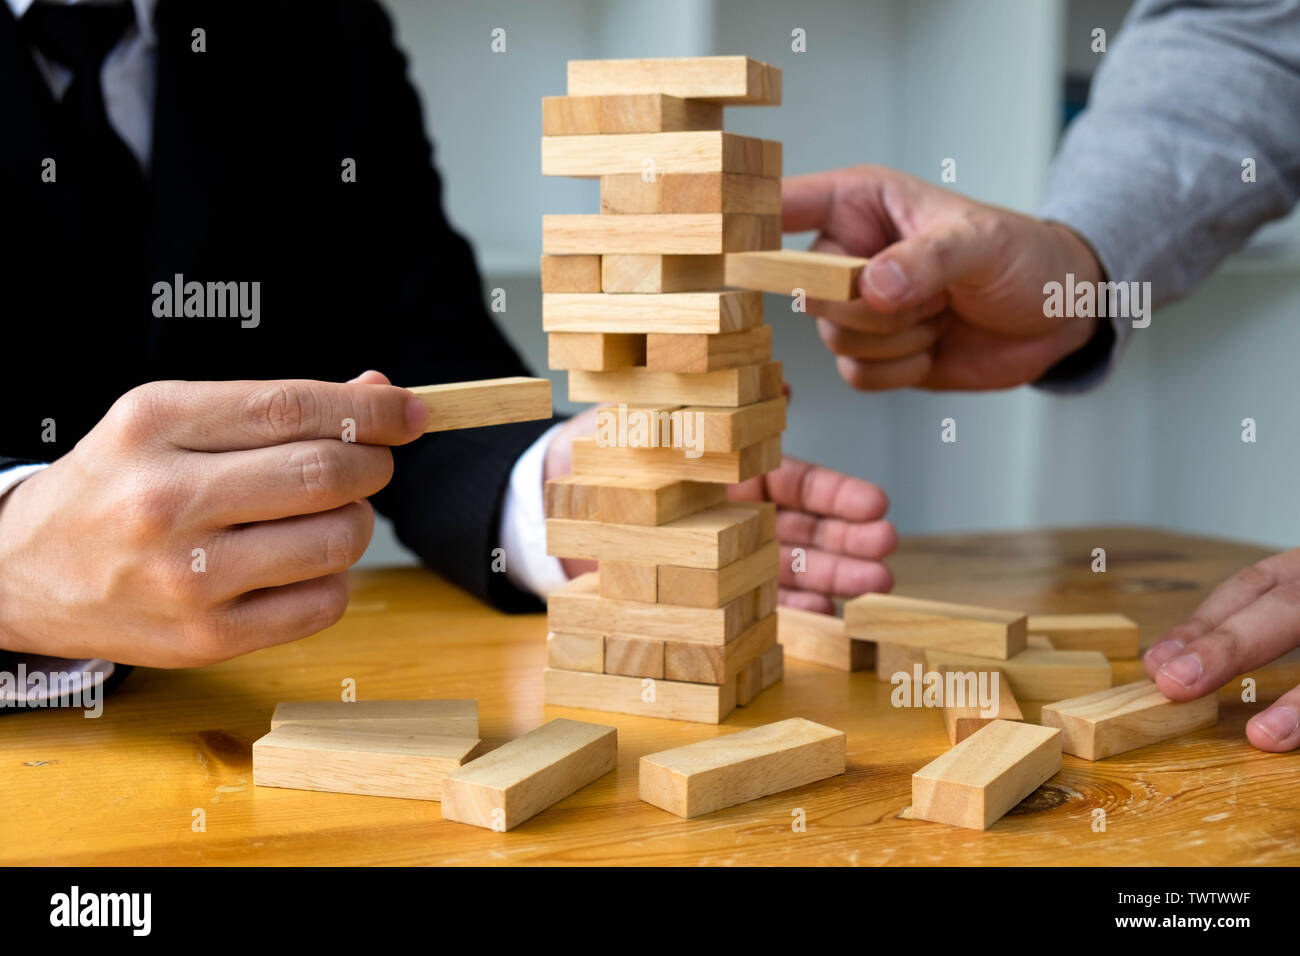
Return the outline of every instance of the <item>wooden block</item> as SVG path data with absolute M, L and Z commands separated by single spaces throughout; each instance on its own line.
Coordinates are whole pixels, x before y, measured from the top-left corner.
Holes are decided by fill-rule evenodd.
M 557 556 L 603 560 L 637 561 L 676 565 L 692 568 L 720 568 L 748 554 L 774 537 L 774 508 L 768 503 L 734 502 L 704 510 L 653 528 L 633 525 L 554 519 L 547 520 L 548 553 Z
M 605 672 L 611 674 L 659 679 L 665 677 L 665 641 L 640 637 L 610 634 L 605 637 Z
M 657 185 L 657 200 L 653 211 L 668 214 L 730 213 L 765 215 L 779 215 L 781 211 L 781 190 L 779 178 L 728 173 L 667 173 L 657 177 L 656 183 L 647 185 Z
M 955 745 L 994 720 L 1021 721 L 1024 716 L 1011 690 L 1010 683 L 996 667 L 978 671 L 941 666 L 938 672 L 945 679 L 942 713 L 950 742 Z M 992 694 L 994 678 L 996 678 L 996 698 L 988 709 L 980 706 L 979 680 L 986 680 L 985 691 Z M 952 689 L 956 691 L 956 698 L 951 693 Z
M 734 484 L 775 469 L 781 461 L 780 438 L 774 437 L 733 452 L 706 452 L 692 458 L 676 448 L 602 448 L 591 435 L 573 440 L 573 468 L 581 475 L 611 477 L 632 474 L 643 474 L 649 477 L 686 481 Z
M 633 293 L 613 294 L 542 294 L 543 329 L 548 332 L 705 333 L 733 332 L 758 326 L 762 323 L 762 301 L 760 293 L 705 291 L 646 295 Z
M 877 680 L 890 682 L 896 673 L 912 674 L 916 665 L 920 665 L 924 669 L 926 665 L 925 649 L 904 645 L 875 642 L 875 667 Z
M 728 105 L 781 105 L 781 71 L 773 66 L 741 56 L 714 56 L 646 59 L 573 60 L 568 62 L 567 91 L 570 96 L 658 93 Z
M 781 141 L 769 140 L 762 140 L 762 157 L 761 168 L 763 177 L 779 179 L 783 174 L 783 147 Z
M 407 724 L 405 720 L 333 720 L 316 723 L 291 723 L 278 726 L 252 744 L 254 784 L 260 786 L 429 800 L 441 800 L 446 775 L 476 754 L 482 744 L 478 738 L 407 732 L 392 729 L 397 724 Z
M 602 598 L 618 600 L 653 603 L 657 602 L 657 566 L 618 561 L 604 561 L 599 566 L 599 593 Z
M 610 254 L 601 256 L 602 290 L 606 293 L 618 294 L 633 293 L 651 294 L 717 290 L 723 285 L 724 259 L 722 255 L 656 255 Z
M 759 364 L 771 360 L 772 326 L 758 325 L 744 330 L 718 334 L 670 334 L 656 333 L 647 335 L 645 342 L 645 358 L 642 364 L 652 371 L 689 373 L 700 373 Z M 761 300 L 758 314 L 761 322 Z
M 615 728 L 558 718 L 450 772 L 443 784 L 442 818 L 506 832 L 614 769 L 617 763 L 617 736 Z
M 803 289 L 808 297 L 838 301 L 848 301 L 859 297 L 858 287 L 859 275 L 869 260 L 862 258 L 824 253 L 777 249 L 773 250 L 731 253 L 726 256 L 726 285 L 792 296 L 794 289 Z
M 948 651 L 1005 660 L 1022 651 L 1026 645 L 1026 616 L 1019 612 L 911 598 L 896 595 L 867 593 L 846 603 L 844 613 L 847 631 L 851 636 L 883 643 L 905 644 L 915 647 L 944 649 Z
M 630 525 L 659 526 L 725 502 L 726 488 L 720 484 L 648 477 L 608 477 L 570 475 L 545 483 L 546 517 Z
M 615 370 L 606 372 L 572 371 L 569 377 L 569 400 L 576 402 L 616 402 L 734 407 L 774 398 L 781 394 L 782 370 L 780 361 L 700 373 L 659 372 L 641 368 Z
M 1218 720 L 1218 699 L 1214 692 L 1196 700 L 1177 702 L 1167 699 L 1150 679 L 1132 683 L 1046 705 L 1041 710 L 1041 724 L 1061 730 L 1063 751 L 1092 762 L 1215 725 Z
M 843 671 L 871 670 L 875 660 L 874 645 L 870 642 L 850 638 L 844 629 L 844 622 L 836 617 L 788 607 L 777 608 L 779 622 L 778 638 L 790 658 L 809 661 Z
M 662 564 L 658 565 L 658 599 L 660 603 L 699 607 L 720 607 L 779 574 L 779 543 L 772 539 L 753 552 L 716 570 Z
M 752 661 L 759 659 L 770 647 L 777 643 L 777 616 L 769 612 L 765 617 L 752 623 L 738 637 L 726 644 L 707 644 L 694 641 L 665 641 L 663 651 L 663 676 L 669 680 L 716 684 L 723 684 L 737 679 L 742 669 Z M 662 609 L 672 607 L 667 605 L 659 605 Z
M 551 214 L 543 215 L 543 250 L 547 255 L 625 254 L 718 255 L 726 253 L 779 247 L 781 217 L 746 214 L 705 214 L 649 215 Z
M 787 400 L 783 395 L 776 398 L 749 404 L 732 409 L 701 406 L 687 406 L 678 410 L 677 418 L 686 428 L 694 428 L 694 435 L 674 435 L 674 446 L 699 448 L 704 454 L 736 451 L 753 446 L 779 435 L 786 427 Z
M 1048 650 L 1055 649 L 1055 646 L 1051 640 L 1045 636 L 1039 635 L 1029 634 L 1026 639 L 1026 649 L 1032 648 Z
M 425 433 L 464 428 L 473 428 L 497 424 L 551 418 L 552 406 L 550 380 L 523 376 L 493 379 L 415 387 L 408 389 L 423 401 L 430 413 Z
M 844 773 L 846 761 L 846 734 L 802 718 L 791 718 L 641 757 L 639 768 L 639 799 L 684 818 L 692 818 Z
M 783 678 L 783 647 L 778 643 L 762 655 L 761 689 L 766 689 Z
M 637 334 L 574 332 L 553 332 L 548 337 L 548 367 L 554 370 L 570 370 L 574 369 L 601 371 L 644 366 L 646 358 L 646 336 Z
M 695 642 L 722 645 L 736 638 L 755 617 L 754 592 L 740 597 L 720 608 L 698 608 L 602 598 L 599 593 L 597 571 L 576 577 L 549 595 L 547 600 L 548 624 L 552 631 L 616 634 L 650 639 Z M 610 647 L 606 645 L 606 673 L 620 673 L 610 668 Z
M 541 285 L 543 293 L 597 293 L 601 291 L 601 263 L 599 255 L 563 256 L 541 255 L 540 260 Z
M 601 213 L 605 215 L 643 215 L 660 213 L 659 179 L 646 180 L 641 174 L 601 175 L 600 182 Z
M 1061 614 L 1057 615 L 1028 615 L 1028 631 L 1048 637 L 1055 648 L 1062 650 L 1098 650 L 1109 659 L 1136 659 L 1139 655 L 1139 631 L 1137 623 L 1121 614 Z
M 762 674 L 762 654 L 743 666 L 738 673 L 736 681 L 737 706 L 742 707 L 748 705 L 763 689 L 761 684 Z
M 583 178 L 596 178 L 609 175 L 642 175 L 652 161 L 655 176 L 676 174 L 727 173 L 761 176 L 763 172 L 763 148 L 761 140 L 719 130 L 703 131 L 597 135 L 543 136 L 541 143 L 541 166 L 543 175 Z
M 1018 722 L 996 720 L 964 740 L 914 774 L 912 780 L 913 818 L 981 830 L 985 830 L 1061 769 L 1061 736 L 1059 730 Z
M 723 685 L 698 684 L 546 668 L 544 672 L 544 700 L 547 705 L 609 711 L 635 715 L 713 724 L 720 723 L 736 706 L 735 682 Z
M 669 132 L 722 129 L 723 120 L 722 109 L 720 105 L 655 93 L 600 96 L 560 96 L 544 97 L 542 101 L 543 136 L 554 136 Z
M 604 651 L 605 645 L 605 635 L 599 631 L 589 632 L 550 632 L 547 639 L 547 666 L 564 669 L 603 673 L 605 669 Z
M 362 700 L 353 702 L 329 701 L 286 702 L 277 704 L 271 720 L 271 730 L 293 723 L 317 723 L 335 720 L 360 721 L 399 721 L 422 725 L 425 733 L 438 736 L 479 737 L 478 705 L 475 699 L 427 699 L 423 700 Z
M 933 649 L 925 649 L 926 667 L 933 670 L 945 666 L 976 670 L 996 666 L 1006 675 L 1013 693 L 1020 701 L 1052 701 L 1093 693 L 1111 687 L 1111 668 L 1104 655 L 1096 651 L 1076 651 L 1044 650 L 1035 648 L 1022 651 L 1005 661 L 991 661 L 987 658 Z

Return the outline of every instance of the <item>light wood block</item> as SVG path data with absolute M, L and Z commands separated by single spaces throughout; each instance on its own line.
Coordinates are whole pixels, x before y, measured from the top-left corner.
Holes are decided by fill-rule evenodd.
M 602 598 L 617 600 L 651 603 L 657 603 L 657 566 L 619 561 L 603 561 L 599 568 L 599 593 Z
M 665 677 L 665 641 L 647 638 L 612 634 L 605 637 L 605 672 L 610 674 L 660 679 Z
M 1122 614 L 1051 614 L 1047 615 L 1028 615 L 1028 631 L 1042 635 L 1051 640 L 1054 647 L 1061 650 L 1098 650 L 1110 660 L 1139 658 L 1139 631 L 1137 623 Z
M 408 721 L 331 720 L 326 722 L 281 724 L 252 744 L 254 785 L 259 786 L 428 800 L 441 800 L 446 775 L 476 754 L 482 744 L 478 738 L 404 732 L 393 727 Z
M 584 178 L 597 178 L 609 175 L 642 175 L 652 161 L 655 176 L 677 174 L 728 173 L 761 176 L 763 172 L 763 140 L 718 130 L 708 131 L 646 133 L 544 137 L 541 142 L 542 175 Z
M 920 665 L 924 673 L 926 663 L 925 648 L 879 642 L 875 642 L 875 667 L 877 680 L 891 682 L 894 674 L 899 673 L 913 674 L 916 665 Z M 985 661 L 986 667 L 989 661 Z
M 772 326 L 758 325 L 749 329 L 719 334 L 650 334 L 646 336 L 644 365 L 652 371 L 688 373 L 700 373 L 759 364 L 771 360 Z M 758 316 L 761 322 L 761 299 Z
M 837 301 L 848 301 L 859 297 L 858 285 L 860 274 L 869 261 L 864 258 L 824 253 L 777 249 L 778 250 L 731 253 L 726 258 L 726 285 L 792 296 L 794 288 L 802 288 L 808 297 Z
M 1026 616 L 1019 612 L 911 598 L 890 594 L 868 593 L 847 602 L 844 613 L 848 633 L 852 636 L 884 643 L 905 644 L 916 647 L 933 648 L 1005 660 L 1022 651 L 1026 645 Z
M 765 617 L 752 623 L 735 639 L 725 644 L 708 644 L 695 641 L 665 641 L 663 651 L 663 676 L 669 680 L 716 684 L 723 684 L 737 679 L 742 669 L 750 662 L 756 660 L 777 642 L 777 616 L 769 612 Z M 664 609 L 672 606 L 658 605 Z
M 1218 720 L 1218 699 L 1214 692 L 1196 700 L 1177 702 L 1167 699 L 1150 679 L 1132 683 L 1046 705 L 1041 710 L 1041 724 L 1061 730 L 1063 751 L 1092 762 L 1215 725 Z
M 870 642 L 850 638 L 844 629 L 844 623 L 840 618 L 789 607 L 777 608 L 778 622 L 778 638 L 789 657 L 812 662 L 843 671 L 856 671 L 872 669 L 875 659 L 875 646 Z
M 426 699 L 422 700 L 400 700 L 320 701 L 285 702 L 277 704 L 271 720 L 271 730 L 293 723 L 317 723 L 336 720 L 359 721 L 400 721 L 423 726 L 425 733 L 438 736 L 479 737 L 478 705 L 475 699 Z
M 754 591 L 740 597 L 720 608 L 698 608 L 602 598 L 599 593 L 597 571 L 576 577 L 549 595 L 547 600 L 548 624 L 552 631 L 598 632 L 655 639 L 723 645 L 736 638 L 755 617 Z M 606 672 L 618 673 L 609 667 L 610 646 L 606 644 Z
M 596 674 L 547 668 L 544 672 L 544 701 L 549 706 L 581 708 L 676 720 L 713 724 L 720 723 L 736 707 L 736 688 L 734 682 L 722 685 L 700 684 L 603 674 Z
M 749 214 L 708 213 L 668 215 L 547 214 L 543 216 L 543 250 L 547 255 L 625 254 L 706 255 L 711 256 L 731 252 L 779 248 L 781 223 L 780 215 L 763 216 Z
M 597 293 L 601 291 L 601 263 L 599 255 L 565 256 L 541 255 L 540 260 L 541 285 L 543 293 Z
M 762 662 L 762 654 L 743 666 L 738 673 L 736 681 L 737 707 L 745 707 L 761 692 Z
M 600 448 L 593 437 L 585 436 L 573 441 L 573 468 L 581 475 L 610 477 L 632 474 L 643 474 L 649 477 L 686 481 L 734 484 L 775 469 L 781 461 L 780 438 L 774 437 L 733 452 L 705 452 L 692 459 L 677 448 Z
M 1092 693 L 1109 688 L 1112 680 L 1110 664 L 1100 652 L 1048 650 L 1033 648 L 1024 650 L 1005 661 L 992 661 L 987 658 L 933 649 L 925 649 L 926 667 L 932 669 L 947 666 L 974 670 L 996 666 L 1006 675 L 1013 693 L 1020 701 L 1053 701 Z
M 1022 721 L 1024 716 L 1012 692 L 1009 680 L 996 668 L 988 668 L 979 671 L 948 667 L 941 667 L 938 672 L 945 680 L 945 693 L 942 711 L 945 727 L 951 743 L 955 745 L 994 720 Z M 986 688 L 991 691 L 993 678 L 997 677 L 997 698 L 987 712 L 979 706 L 978 682 L 981 674 L 988 674 Z M 964 678 L 959 686 L 953 686 L 962 696 L 959 701 L 948 697 L 949 680 L 947 676 L 951 671 L 960 680 Z
M 609 254 L 601 256 L 602 290 L 607 294 L 652 294 L 718 290 L 723 286 L 724 258 L 720 255 L 668 255 Z
M 726 488 L 716 483 L 695 482 L 653 477 L 603 477 L 587 475 L 572 475 L 548 481 L 545 486 L 546 517 L 631 525 L 658 526 L 724 503 Z
M 542 101 L 543 136 L 555 136 L 671 132 L 722 129 L 723 115 L 721 105 L 656 93 L 598 96 L 545 96 Z
M 552 631 L 547 637 L 547 666 L 570 670 L 577 670 L 601 673 L 605 672 L 605 635 L 600 632 L 560 632 Z
M 653 528 L 633 525 L 554 519 L 547 520 L 548 553 L 557 556 L 597 560 L 636 561 L 676 565 L 693 568 L 720 568 L 749 554 L 775 536 L 775 509 L 768 503 L 734 502 L 704 510 Z
M 732 409 L 701 406 L 687 406 L 680 409 L 680 422 L 692 424 L 696 432 L 692 439 L 684 436 L 679 443 L 674 434 L 674 444 L 680 444 L 684 447 L 699 447 L 705 454 L 736 451 L 756 445 L 779 435 L 786 427 L 787 400 L 783 395 L 776 398 L 749 404 Z
M 601 213 L 605 215 L 639 215 L 656 214 L 660 213 L 659 178 L 649 179 L 640 174 L 625 174 L 601 175 L 600 183 Z
M 692 818 L 844 773 L 846 764 L 846 734 L 802 718 L 791 718 L 641 757 L 639 773 L 639 799 L 684 818 Z
M 408 389 L 423 401 L 429 411 L 426 433 L 548 418 L 552 416 L 551 384 L 548 379 L 521 377 L 507 377 L 494 379 L 415 387 Z
M 751 553 L 716 570 L 662 564 L 658 566 L 658 599 L 660 603 L 700 607 L 719 607 L 778 575 L 780 558 L 779 543 L 772 539 Z
M 771 65 L 742 56 L 713 56 L 646 59 L 573 60 L 568 62 L 567 91 L 570 96 L 658 93 L 728 105 L 781 105 L 781 71 Z
M 678 214 L 733 213 L 771 216 L 781 214 L 780 179 L 720 172 L 715 173 L 666 173 L 648 181 L 640 174 L 625 173 L 601 176 L 601 209 L 603 214 Z
M 766 689 L 783 678 L 783 664 L 784 660 L 783 649 L 779 643 L 767 651 L 762 657 L 761 688 Z
M 781 141 L 775 140 L 762 140 L 762 161 L 761 168 L 763 177 L 779 179 L 783 176 L 783 146 Z
M 704 291 L 645 295 L 634 293 L 610 294 L 542 294 L 543 329 L 548 332 L 665 333 L 714 333 L 738 331 L 759 326 L 762 321 L 762 301 L 760 293 Z
M 913 818 L 980 830 L 985 830 L 1061 769 L 1061 736 L 1059 730 L 1018 722 L 997 720 L 973 734 L 914 774 L 912 780 Z
M 780 361 L 695 374 L 651 371 L 643 368 L 623 369 L 604 372 L 573 371 L 569 377 L 569 400 L 576 402 L 623 402 L 639 404 L 667 404 L 735 407 L 774 398 L 781 394 L 782 368 Z
M 1026 639 L 1026 649 L 1032 648 L 1048 650 L 1056 649 L 1051 639 L 1042 635 L 1029 634 Z
M 449 774 L 443 784 L 442 818 L 491 829 L 508 831 L 614 769 L 617 763 L 617 734 L 615 728 L 560 718 L 552 721 L 472 761 Z
M 548 337 L 548 367 L 554 370 L 574 370 L 604 371 L 644 366 L 646 361 L 646 336 L 637 334 L 582 332 L 552 332 Z

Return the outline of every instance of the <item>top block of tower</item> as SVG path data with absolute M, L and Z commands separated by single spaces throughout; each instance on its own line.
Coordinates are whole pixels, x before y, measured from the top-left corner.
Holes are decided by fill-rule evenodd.
M 691 100 L 699 100 L 725 105 L 780 105 L 782 99 L 781 72 L 778 68 L 744 56 L 717 56 L 650 59 L 578 60 L 568 62 L 568 95 L 574 96 L 660 93 Z

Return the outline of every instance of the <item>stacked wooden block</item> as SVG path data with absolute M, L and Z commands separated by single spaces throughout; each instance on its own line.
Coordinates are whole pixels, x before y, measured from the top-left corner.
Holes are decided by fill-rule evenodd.
M 761 291 L 726 289 L 726 253 L 779 249 L 781 143 L 724 132 L 721 112 L 724 105 L 774 105 L 780 102 L 780 71 L 742 56 L 699 59 L 574 61 L 568 67 L 568 95 L 543 100 L 542 173 L 600 179 L 601 212 L 593 215 L 547 215 L 543 227 L 543 315 L 551 368 L 568 370 L 571 401 L 605 403 L 595 437 L 574 443 L 572 476 L 547 483 L 548 551 L 556 556 L 597 560 L 598 571 L 575 580 L 550 598 L 546 703 L 715 723 L 781 676 L 776 613 L 778 562 L 774 508 L 767 503 L 727 503 L 726 487 L 777 467 L 786 413 L 780 363 L 771 360 L 771 327 L 764 325 Z

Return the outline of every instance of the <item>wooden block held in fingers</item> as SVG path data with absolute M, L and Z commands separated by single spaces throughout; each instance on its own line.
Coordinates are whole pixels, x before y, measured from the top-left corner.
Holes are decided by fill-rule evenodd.
M 548 481 L 545 487 L 547 517 L 631 525 L 654 526 L 665 524 L 725 502 L 726 487 L 713 483 L 683 481 L 667 478 L 639 477 L 604 477 L 585 475 L 572 475 Z
M 586 476 L 615 476 L 640 473 L 648 477 L 700 482 L 737 483 L 774 469 L 781 463 L 780 437 L 773 437 L 733 452 L 706 452 L 692 458 L 676 448 L 601 448 L 591 435 L 573 440 L 573 467 L 578 474 Z
M 723 685 L 697 684 L 606 674 L 596 674 L 547 668 L 544 672 L 544 700 L 547 705 L 590 709 L 712 724 L 720 723 L 736 706 L 736 682 Z
M 603 561 L 599 568 L 599 593 L 602 598 L 618 600 L 652 603 L 657 602 L 657 566 L 651 565 L 618 561 Z
M 996 720 L 973 734 L 914 774 L 912 780 L 913 818 L 980 830 L 985 830 L 1061 769 L 1061 739 L 1059 730 L 1018 722 Z
M 545 96 L 542 101 L 543 136 L 553 136 L 669 132 L 722 129 L 723 117 L 720 105 L 655 93 L 599 96 Z
M 847 301 L 858 298 L 858 279 L 868 260 L 864 258 L 814 252 L 777 249 L 773 250 L 730 253 L 726 258 L 726 285 L 792 296 L 794 288 L 802 288 L 808 297 L 837 301 Z
M 602 280 L 602 291 L 611 294 L 652 294 L 719 290 L 723 284 L 723 255 L 666 255 L 610 254 L 601 256 Z
M 935 649 L 925 649 L 925 661 L 928 669 L 935 670 L 942 666 L 976 670 L 996 666 L 1004 673 L 1015 696 L 1021 701 L 1051 701 L 1093 693 L 1111 687 L 1111 667 L 1104 655 L 1096 651 L 1075 651 L 1043 650 L 1034 648 L 1025 650 L 1004 661 L 993 661 L 987 658 Z
M 688 373 L 699 373 L 763 363 L 771 359 L 772 326 L 758 325 L 752 328 L 721 334 L 670 334 L 656 333 L 647 335 L 644 365 L 652 371 Z
M 547 639 L 547 666 L 565 669 L 603 673 L 605 669 L 604 652 L 605 638 L 602 632 L 550 632 Z
M 774 66 L 742 56 L 713 56 L 639 59 L 574 60 L 568 62 L 568 95 L 607 95 L 663 92 L 670 95 L 728 105 L 781 105 L 781 71 Z
M 596 178 L 609 175 L 642 175 L 648 161 L 653 161 L 655 175 L 710 173 L 727 173 L 761 176 L 763 172 L 763 140 L 718 130 L 702 131 L 561 136 L 557 137 L 544 136 L 541 142 L 541 166 L 543 175 L 583 178 Z
M 551 332 L 548 337 L 548 367 L 553 370 L 570 370 L 575 369 L 598 371 L 645 366 L 646 336 L 637 334 L 570 332 Z
M 875 668 L 877 680 L 891 682 L 894 674 L 899 673 L 913 674 L 915 666 L 919 664 L 924 669 L 926 665 L 925 649 L 921 648 L 882 642 L 875 642 Z
M 573 371 L 569 378 L 569 399 L 575 402 L 622 402 L 642 404 L 667 404 L 735 407 L 777 397 L 781 393 L 782 369 L 780 361 L 696 374 L 652 371 L 642 368 L 624 369 L 605 372 Z
M 353 702 L 333 701 L 316 701 L 286 702 L 277 704 L 271 720 L 271 730 L 292 723 L 316 723 L 334 720 L 361 721 L 420 721 L 425 727 L 425 733 L 442 736 L 479 737 L 478 702 L 473 699 L 427 699 L 423 700 L 362 700 Z
M 696 568 L 720 568 L 750 553 L 774 537 L 774 510 L 769 503 L 733 502 L 707 509 L 656 527 L 555 519 L 547 520 L 548 554 L 588 559 L 650 562 Z
M 633 293 L 613 294 L 558 293 L 542 295 L 543 330 L 548 332 L 665 333 L 715 333 L 736 331 L 758 326 L 762 320 L 762 302 L 760 293 L 703 291 L 645 295 Z
M 782 212 L 780 179 L 732 173 L 670 173 L 657 177 L 657 189 L 654 211 L 666 214 L 733 213 L 763 215 L 778 215 Z
M 884 643 L 906 644 L 915 647 L 932 648 L 1005 660 L 1022 651 L 1026 644 L 1026 615 L 1018 612 L 913 598 L 892 594 L 867 593 L 846 603 L 844 613 L 848 633 L 852 636 Z
M 992 668 L 977 671 L 960 668 L 940 667 L 939 673 L 945 680 L 942 712 L 950 743 L 956 744 L 994 720 L 1021 721 L 1024 716 L 1010 688 L 1010 683 L 998 669 Z M 989 707 L 981 706 L 981 700 L 987 700 Z
M 601 263 L 599 255 L 559 256 L 541 255 L 541 287 L 543 293 L 597 293 L 601 291 Z
M 549 255 L 620 254 L 711 255 L 779 247 L 781 223 L 780 215 L 707 213 L 703 214 L 645 214 L 641 215 L 551 214 L 543 216 L 543 251 Z
M 1028 615 L 1028 630 L 1035 634 L 1040 634 L 1050 639 L 1054 647 L 1061 650 L 1099 650 L 1110 660 L 1139 658 L 1139 629 L 1135 622 L 1121 614 L 1051 614 L 1047 615 Z
M 550 380 L 524 377 L 508 377 L 494 379 L 413 387 L 409 389 L 430 409 L 425 433 L 550 418 L 552 413 Z
M 496 830 L 510 830 L 614 769 L 617 762 L 617 737 L 615 728 L 560 718 L 550 722 L 470 762 L 449 774 L 443 784 L 442 818 Z
M 845 771 L 846 734 L 801 718 L 791 718 L 641 757 L 639 773 L 640 799 L 684 818 L 691 818 L 838 775 Z
M 663 676 L 670 680 L 715 684 L 728 683 L 738 678 L 742 669 L 750 662 L 757 659 L 777 642 L 777 623 L 775 614 L 769 613 L 760 620 L 755 621 L 733 640 L 725 644 L 707 644 L 694 641 L 666 641 L 663 652 Z
M 753 552 L 716 570 L 662 564 L 658 566 L 658 599 L 660 603 L 700 607 L 719 607 L 760 585 L 764 581 L 774 578 L 779 572 L 780 555 L 778 542 L 770 540 Z
M 874 645 L 870 642 L 850 638 L 844 629 L 844 623 L 839 617 L 788 607 L 777 608 L 779 622 L 778 638 L 789 657 L 812 662 L 843 671 L 871 670 L 875 660 Z
M 477 738 L 406 732 L 392 729 L 408 721 L 332 720 L 328 721 L 282 724 L 254 742 L 252 749 L 254 784 L 260 786 L 429 800 L 440 800 L 446 775 L 477 753 L 482 742 Z
M 1215 725 L 1218 720 L 1218 699 L 1215 693 L 1191 701 L 1177 702 L 1167 699 L 1151 680 L 1143 680 L 1087 695 L 1059 701 L 1042 707 L 1041 724 L 1061 729 L 1063 751 L 1091 761 L 1099 760 Z
M 605 673 L 638 677 L 661 678 L 665 677 L 665 641 L 646 638 L 612 634 L 605 637 Z

